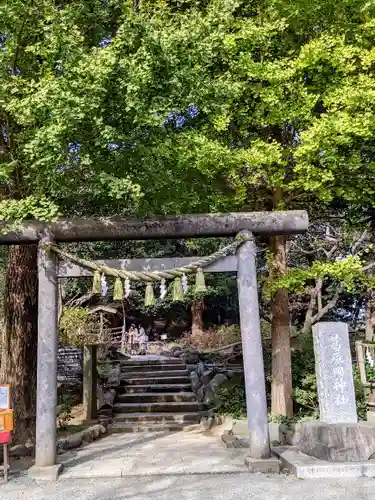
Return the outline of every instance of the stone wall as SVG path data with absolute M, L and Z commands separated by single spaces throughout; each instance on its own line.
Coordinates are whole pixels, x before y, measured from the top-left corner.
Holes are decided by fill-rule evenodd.
M 203 403 L 206 409 L 206 411 L 202 413 L 201 425 L 206 428 L 209 429 L 217 423 L 215 415 L 219 405 L 217 391 L 224 383 L 233 378 L 238 371 L 242 372 L 241 368 L 236 370 L 229 368 L 199 361 L 197 364 L 192 365 L 188 365 L 189 375 L 193 391 L 196 395 L 198 402 Z

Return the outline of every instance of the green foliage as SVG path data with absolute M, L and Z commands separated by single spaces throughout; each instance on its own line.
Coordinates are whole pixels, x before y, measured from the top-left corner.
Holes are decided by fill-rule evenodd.
M 375 353 L 375 347 L 373 343 L 364 341 L 364 357 L 366 380 L 367 382 L 374 381 L 375 379 L 375 366 L 370 366 L 374 363 L 370 363 L 368 359 L 372 359 Z M 357 366 L 358 375 L 359 377 L 359 370 Z M 369 354 L 369 358 L 368 357 Z
M 365 365 L 366 376 L 366 380 L 369 381 L 375 381 L 375 366 L 370 366 L 367 362 Z
M 178 65 L 168 63 L 169 45 L 175 43 L 178 31 L 175 23 L 172 38 L 168 37 L 168 30 L 173 24 L 164 7 L 157 2 L 154 6 L 135 9 L 131 2 L 94 0 L 59 3 L 48 0 L 38 7 L 15 0 L 2 4 L 0 12 L 0 73 L 2 80 L 0 95 L 0 121 L 6 135 L 0 150 L 0 176 L 7 186 L 7 195 L 14 205 L 0 207 L 4 213 L 3 218 L 17 216 L 22 219 L 31 216 L 52 219 L 58 210 L 63 213 L 140 213 L 177 211 L 203 207 L 208 211 L 213 203 L 220 207 L 221 189 L 225 184 L 216 174 L 194 175 L 195 166 L 189 166 L 184 141 L 178 141 L 178 131 L 165 124 L 165 118 L 185 100 L 184 113 L 191 102 L 186 95 L 180 103 L 174 102 L 178 91 Z M 26 198 L 38 207 L 44 199 L 48 201 L 39 212 L 30 210 Z M 205 176 L 211 179 L 210 185 L 202 181 Z M 176 152 L 182 161 L 176 163 Z
M 43 221 L 56 219 L 59 214 L 57 206 L 51 201 L 45 198 L 37 198 L 33 196 L 29 196 L 21 200 L 17 201 L 13 199 L 7 200 L 2 200 L 0 204 L 0 220 L 3 221 L 12 220 L 17 221 L 21 221 L 24 216 L 37 219 Z
M 364 387 L 362 385 L 360 377 L 359 368 L 357 364 L 355 367 L 353 367 L 354 382 L 356 398 L 357 408 L 358 420 L 367 420 L 367 399 L 365 393 Z
M 304 417 L 318 418 L 319 413 L 319 409 L 317 392 L 316 377 L 314 373 L 304 375 L 301 379 L 300 385 L 294 388 L 293 395 L 296 406 L 297 405 L 299 414 Z
M 300 294 L 306 292 L 306 287 L 314 280 L 320 278 L 326 281 L 331 279 L 344 284 L 345 290 L 352 292 L 359 289 L 363 289 L 367 283 L 367 287 L 372 280 L 363 272 L 363 262 L 357 257 L 351 256 L 342 259 L 330 262 L 326 262 L 314 261 L 310 268 L 298 268 L 290 269 L 286 275 L 267 282 L 265 289 L 266 296 L 270 297 L 273 292 L 280 288 L 285 288 L 292 292 Z
M 66 308 L 64 309 L 60 319 L 60 342 L 64 345 L 81 347 L 88 344 L 95 343 L 97 340 L 97 326 L 93 318 L 89 313 L 87 309 L 75 307 L 73 308 Z
M 201 349 L 213 349 L 219 347 L 230 345 L 237 342 L 241 342 L 241 336 L 240 327 L 237 325 L 221 325 L 219 326 L 213 327 L 201 332 L 200 334 L 195 333 L 193 337 L 189 338 L 189 343 L 191 343 L 195 346 Z
M 373 132 L 370 108 L 366 113 L 365 127 L 362 126 L 364 102 L 372 102 L 373 80 L 367 71 L 372 58 L 369 20 L 373 14 L 373 7 L 363 1 L 356 17 L 340 2 L 343 8 L 339 23 L 331 15 L 313 22 L 305 2 L 300 2 L 292 14 L 285 2 L 269 2 L 265 4 L 227 1 L 210 1 L 204 9 L 190 8 L 174 19 L 165 5 L 163 21 L 167 31 L 159 39 L 158 49 L 169 62 L 168 71 L 164 73 L 165 84 L 174 83 L 169 96 L 181 113 L 187 96 L 201 111 L 204 118 L 195 127 L 187 128 L 171 141 L 177 164 L 193 163 L 198 172 L 205 175 L 220 171 L 227 179 L 236 192 L 235 202 L 243 203 L 250 194 L 252 186 L 257 189 L 257 200 L 272 197 L 272 188 L 281 187 L 285 194 L 292 191 L 297 199 L 302 191 L 327 201 L 336 196 L 372 200 L 371 165 L 366 160 L 361 145 L 363 140 L 370 145 Z M 345 37 L 350 25 L 352 36 Z M 328 11 L 338 9 L 331 3 Z M 181 53 L 190 55 L 181 59 Z
M 11 199 L 7 199 L 0 201 L 0 221 L 6 222 L 5 223 L 0 230 L 4 233 L 16 230 L 19 223 L 26 218 L 35 219 L 42 221 L 54 221 L 60 214 L 59 208 L 53 201 L 43 197 L 38 198 L 32 195 L 20 200 Z
M 46 0 L 39 6 L 14 0 L 0 6 L 0 77 L 0 119 L 7 136 L 0 150 L 0 177 L 7 187 L 7 196 L 18 208 L 0 207 L 5 217 L 41 216 L 52 219 L 59 212 L 67 214 L 136 214 L 223 210 L 233 208 L 289 208 L 320 198 L 325 203 L 338 197 L 351 202 L 373 203 L 374 87 L 373 67 L 373 5 L 363 0 L 357 0 L 352 10 L 345 1 L 327 2 L 318 8 L 302 0 L 292 3 L 281 0 L 248 3 L 244 0 L 212 0 L 188 2 L 132 2 L 92 0 L 57 3 Z M 38 213 L 23 204 L 31 195 L 36 206 L 47 200 Z M 274 189 L 281 188 L 282 199 L 274 205 Z
M 229 384 L 224 384 L 218 389 L 217 394 L 218 399 L 219 403 L 219 413 L 223 415 L 229 415 L 236 419 L 241 419 L 246 417 L 246 403 L 245 392 L 243 383 L 231 383 Z
M 217 346 L 223 345 L 227 345 L 241 341 L 241 331 L 239 325 L 221 325 L 217 327 L 215 334 Z
M 47 198 L 53 206 L 46 216 L 52 217 L 57 207 L 63 212 L 134 213 L 210 210 L 269 204 L 274 188 L 278 187 L 298 200 L 301 192 L 326 201 L 338 196 L 352 201 L 373 200 L 373 166 L 370 160 L 374 135 L 373 112 L 374 79 L 370 69 L 373 63 L 373 8 L 371 3 L 357 0 L 355 10 L 348 9 L 346 2 L 325 2 L 323 8 L 310 7 L 302 0 L 292 6 L 283 0 L 249 3 L 242 0 L 213 0 L 202 2 L 142 2 L 135 8 L 132 2 L 90 0 L 59 3 L 47 0 L 39 7 L 17 0 L 11 0 L 0 7 L 0 32 L 5 50 L 0 52 L 1 89 L 0 94 L 0 116 L 9 137 L 2 154 L 0 174 L 10 189 L 10 198 L 19 201 L 32 194 L 36 200 Z M 27 217 L 27 210 L 20 205 L 20 212 Z

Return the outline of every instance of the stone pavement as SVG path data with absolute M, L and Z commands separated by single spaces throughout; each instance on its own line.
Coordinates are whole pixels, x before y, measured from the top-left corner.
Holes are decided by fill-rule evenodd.
M 298 480 L 291 476 L 264 476 L 256 474 L 242 473 L 235 474 L 170 476 L 83 479 L 79 480 L 72 479 L 49 483 L 35 483 L 27 478 L 13 479 L 6 485 L 0 487 L 0 496 L 1 500 L 158 500 L 304 500 L 372 500 L 374 496 L 374 483 L 373 479 L 307 480 Z
M 59 456 L 57 460 L 65 465 L 61 478 L 83 478 L 135 476 L 229 473 L 245 472 L 244 460 L 245 456 L 245 450 L 234 449 L 234 450 L 225 449 L 217 436 L 207 435 L 197 431 L 114 434 L 92 443 L 84 447 Z

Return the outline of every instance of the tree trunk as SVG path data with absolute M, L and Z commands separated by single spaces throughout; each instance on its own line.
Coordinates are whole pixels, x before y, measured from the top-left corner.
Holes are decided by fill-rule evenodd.
M 200 298 L 193 302 L 191 307 L 192 319 L 192 336 L 201 336 L 204 330 L 203 319 L 203 314 L 205 307 L 204 302 L 204 298 Z
M 365 325 L 365 341 L 375 341 L 375 291 L 370 291 L 366 306 Z
M 271 395 L 271 411 L 273 414 L 291 417 L 293 413 L 292 386 L 291 351 L 290 334 L 290 325 L 289 302 L 288 291 L 285 289 L 279 289 L 274 294 L 272 298 L 271 310 L 272 314 L 271 332 L 272 338 L 272 372 Z M 273 267 L 272 272 L 274 277 L 281 276 L 286 273 L 286 240 L 284 236 L 271 237 L 271 249 L 273 257 Z
M 20 245 L 10 247 L 7 265 L 6 276 L 4 310 L 5 308 L 5 332 L 1 363 L 0 379 L 2 383 L 9 383 L 11 387 L 12 403 L 14 411 L 15 429 L 13 436 L 13 443 L 25 443 L 28 438 L 34 439 L 35 435 L 36 400 L 37 334 L 37 245 Z

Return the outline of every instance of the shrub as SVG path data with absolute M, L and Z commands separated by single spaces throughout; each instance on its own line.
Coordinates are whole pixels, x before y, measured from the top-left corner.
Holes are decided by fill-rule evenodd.
M 292 379 L 293 389 L 294 411 L 297 418 L 317 418 L 319 411 L 315 370 L 315 363 L 312 339 L 307 344 L 303 351 L 294 351 L 292 354 Z
M 86 309 L 77 307 L 64 309 L 60 320 L 60 342 L 64 345 L 79 347 L 81 347 L 86 344 L 96 343 L 97 339 L 97 335 L 95 333 L 95 322 L 92 317 Z
M 219 404 L 218 413 L 224 415 L 229 415 L 236 419 L 241 419 L 246 417 L 246 400 L 244 383 L 242 377 L 236 376 L 219 387 L 217 394 Z
M 232 344 L 238 342 L 240 342 L 241 338 L 240 327 L 237 325 L 222 325 L 217 328 L 211 328 L 201 332 L 200 334 L 195 334 L 194 337 L 190 337 L 189 341 L 193 346 L 203 350 L 206 349 L 212 349 Z
M 365 363 L 366 379 L 368 381 L 375 381 L 375 366 L 372 367 L 368 362 Z
M 358 420 L 367 420 L 367 398 L 365 394 L 364 388 L 361 382 L 360 377 L 358 365 L 353 368 L 354 382 L 355 389 L 357 408 Z

